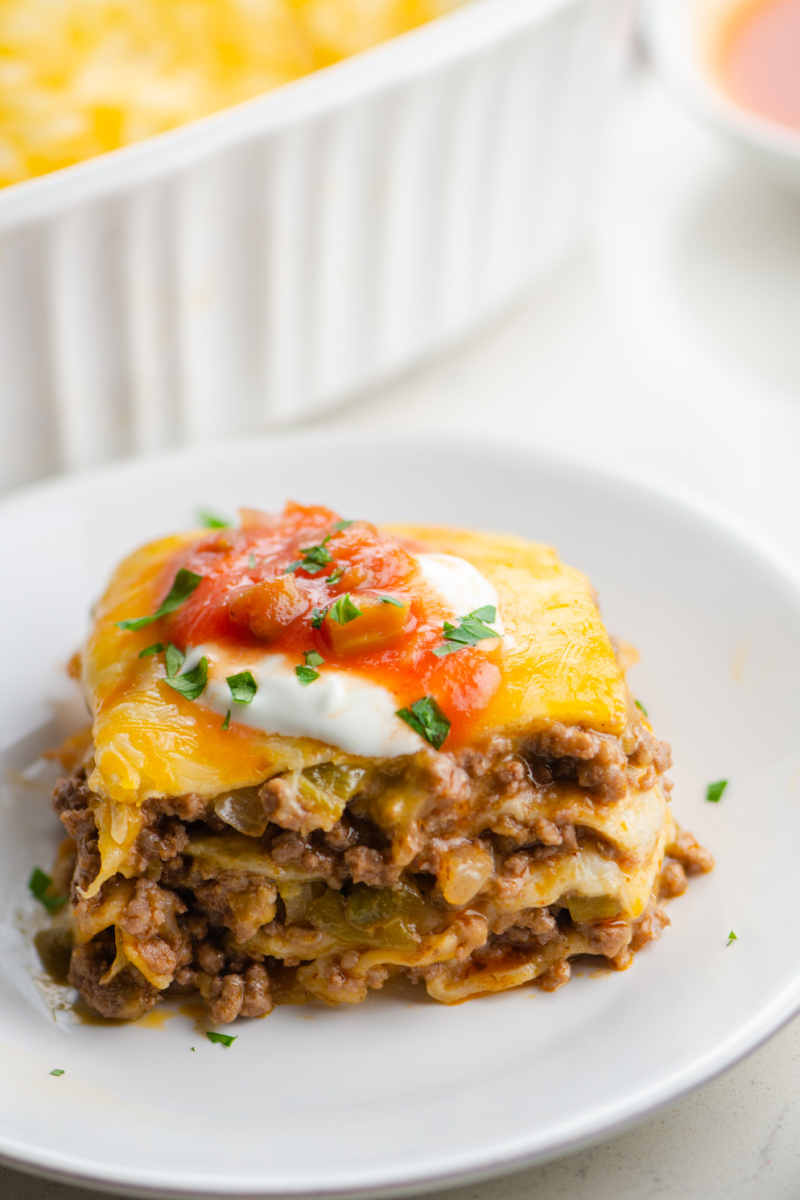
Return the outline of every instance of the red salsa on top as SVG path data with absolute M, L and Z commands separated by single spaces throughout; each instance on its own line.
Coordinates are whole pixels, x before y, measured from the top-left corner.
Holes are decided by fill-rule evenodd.
M 328 666 L 355 671 L 388 689 L 406 711 L 405 718 L 435 745 L 449 736 L 449 744 L 468 738 L 470 726 L 495 694 L 501 678 L 496 636 L 491 624 L 496 615 L 490 605 L 471 613 L 454 613 L 426 579 L 415 555 L 424 548 L 381 531 L 365 520 L 343 520 L 328 508 L 288 503 L 280 517 L 242 509 L 240 527 L 214 529 L 175 557 L 163 581 L 166 599 L 159 611 L 166 636 L 181 651 L 212 642 L 253 660 L 265 653 L 281 653 L 295 663 L 299 681 L 311 685 Z M 431 737 L 414 720 L 414 706 L 422 700 L 447 719 Z M 170 612 L 170 599 L 180 576 L 181 599 Z

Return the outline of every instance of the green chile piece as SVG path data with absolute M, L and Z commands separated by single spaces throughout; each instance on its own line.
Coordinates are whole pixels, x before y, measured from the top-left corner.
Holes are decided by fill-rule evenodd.
M 571 918 L 575 923 L 580 923 L 613 918 L 620 914 L 620 906 L 615 897 L 607 895 L 601 895 L 593 897 L 575 896 L 566 898 L 565 902 L 569 910 Z
M 410 895 L 418 906 L 422 903 L 412 888 L 371 889 L 359 883 L 347 898 L 336 892 L 328 891 L 308 907 L 306 917 L 318 929 L 332 934 L 343 944 L 381 947 L 389 949 L 411 950 L 417 946 L 419 939 L 410 916 Z
M 383 789 L 380 794 L 367 800 L 357 802 L 367 816 L 390 836 L 402 836 L 429 800 L 429 784 L 420 780 L 415 772 L 397 784 Z
M 253 837 L 262 837 L 269 822 L 260 795 L 260 784 L 234 790 L 220 795 L 214 800 L 214 811 L 218 817 L 240 833 Z
M 363 883 L 355 885 L 349 895 L 345 898 L 344 909 L 346 919 L 352 924 L 360 927 L 382 925 L 398 918 L 413 918 L 421 902 L 421 898 L 415 888 L 402 883 L 392 888 L 372 888 Z
M 309 906 L 326 891 L 326 884 L 322 881 L 303 882 L 286 880 L 278 883 L 278 891 L 284 904 L 286 919 L 287 923 L 297 922 L 306 919 Z
M 299 775 L 297 784 L 299 797 L 311 809 L 338 820 L 341 816 L 347 803 L 356 792 L 366 772 L 363 768 L 331 763 L 324 763 L 304 769 Z

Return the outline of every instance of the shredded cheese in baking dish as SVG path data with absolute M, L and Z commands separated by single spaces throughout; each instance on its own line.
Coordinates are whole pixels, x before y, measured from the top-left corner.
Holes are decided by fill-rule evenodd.
M 451 9 L 459 0 L 2 0 L 0 7 L 0 185 L 8 185 L 70 165 L 156 134 L 248 99 L 401 34 Z

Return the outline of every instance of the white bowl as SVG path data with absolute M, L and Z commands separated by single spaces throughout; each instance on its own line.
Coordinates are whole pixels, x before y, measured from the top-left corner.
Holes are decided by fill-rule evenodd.
M 747 154 L 757 166 L 794 189 L 800 189 L 800 133 L 762 117 L 739 104 L 725 90 L 724 81 L 718 78 L 714 57 L 714 40 L 730 12 L 741 7 L 742 0 L 645 0 L 643 11 L 643 31 L 654 61 L 665 81 L 685 104 Z
M 631 0 L 476 0 L 462 9 L 375 49 L 210 118 L 0 193 L 0 490 L 60 470 L 100 463 L 121 454 L 214 439 L 223 434 L 309 417 L 415 364 L 485 320 L 557 264 L 573 242 L 587 198 L 587 182 Z
M 17 1166 L 144 1196 L 288 1197 L 391 1194 L 472 1179 L 558 1153 L 618 1129 L 709 1079 L 759 1044 L 800 1008 L 796 847 L 800 841 L 800 576 L 769 549 L 705 504 L 643 480 L 523 451 L 394 434 L 384 437 L 350 434 L 263 439 L 154 459 L 40 487 L 0 505 L 6 586 L 0 590 L 0 625 L 6 633 L 0 706 L 0 1158 Z M 232 1048 L 211 1045 L 185 1016 L 103 1027 L 75 1023 L 69 1011 L 51 1013 L 35 982 L 29 935 L 13 914 L 20 905 L 33 921 L 26 883 L 33 863 L 46 865 L 59 836 L 47 800 L 47 781 L 12 776 L 84 716 L 59 668 L 83 634 L 89 606 L 114 562 L 140 541 L 186 524 L 199 503 L 229 514 L 238 502 L 275 507 L 287 497 L 333 505 L 348 516 L 475 525 L 552 541 L 593 579 L 609 628 L 637 645 L 643 658 L 630 677 L 659 734 L 674 743 L 675 816 L 717 855 L 717 868 L 671 905 L 672 927 L 623 974 L 579 974 L 555 996 L 528 987 L 448 1009 L 409 991 L 375 995 L 362 1006 L 280 1008 L 265 1021 L 240 1021 Z M 725 777 L 731 782 L 719 804 L 705 801 L 705 785 Z

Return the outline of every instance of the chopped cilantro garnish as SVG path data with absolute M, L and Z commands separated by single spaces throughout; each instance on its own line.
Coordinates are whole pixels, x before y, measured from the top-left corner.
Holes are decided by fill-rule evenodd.
M 728 936 L 728 939 L 726 945 L 729 946 L 733 942 L 738 940 L 737 936 L 734 931 L 731 931 Z
M 195 590 L 202 580 L 202 576 L 181 567 L 176 575 L 169 593 L 153 615 L 139 618 L 124 620 L 116 623 L 118 628 L 125 631 L 135 631 L 176 610 Z
M 33 870 L 29 880 L 28 886 L 32 893 L 38 898 L 52 885 L 52 879 L 48 874 L 36 866 Z
M 193 1046 L 189 1048 L 191 1052 L 196 1052 L 194 1046 Z
M 138 657 L 142 658 L 161 653 L 165 648 L 164 643 L 158 642 L 140 651 Z
M 648 711 L 642 703 L 638 699 L 634 701 L 635 705 L 641 712 L 645 717 L 649 717 Z
M 49 894 L 53 883 L 51 876 L 36 866 L 32 872 L 28 884 L 29 889 L 36 899 L 51 913 L 55 913 L 66 903 L 67 897 Z
M 226 678 L 234 702 L 247 704 L 251 703 L 257 692 L 257 684 L 252 674 L 249 670 Z
M 330 584 L 334 584 L 340 581 L 344 574 L 344 568 L 338 567 L 331 575 L 326 578 L 326 582 Z
M 228 709 L 224 720 L 220 728 L 223 730 L 227 730 L 230 726 L 231 711 L 232 710 Z
M 439 749 L 447 737 L 450 727 L 450 722 L 440 708 L 433 696 L 427 696 L 416 701 L 408 708 L 403 708 L 395 713 L 421 736 L 427 740 L 435 749 Z
M 728 784 L 728 780 L 722 780 L 709 784 L 706 791 L 706 799 L 710 802 L 719 802 Z
M 353 524 L 353 520 L 341 520 L 333 524 L 332 528 L 336 531 L 342 531 L 348 528 Z
M 169 593 L 153 616 L 157 618 L 168 614 L 176 610 L 195 590 L 204 577 L 185 568 L 180 568 L 176 575 Z
M 52 1069 L 49 1074 L 52 1076 L 63 1076 L 66 1072 L 62 1069 Z
M 132 619 L 127 619 L 122 621 L 116 622 L 117 627 L 123 631 L 135 631 L 148 625 L 157 619 L 155 615 Z
M 304 657 L 306 665 L 310 667 L 315 667 L 323 664 L 325 660 L 316 650 L 304 651 Z
M 306 686 L 312 683 L 320 677 L 319 673 L 308 666 L 300 665 L 295 667 L 296 675 L 301 685 Z
M 219 517 L 207 510 L 202 508 L 197 510 L 197 516 L 200 524 L 207 528 L 214 529 L 231 528 L 232 522 Z
M 445 621 L 443 628 L 445 640 L 441 646 L 435 648 L 433 653 L 440 657 L 477 644 L 484 640 L 500 636 L 488 623 L 496 620 L 496 608 L 488 604 L 460 618 L 457 626 Z
M 166 648 L 165 659 L 167 675 L 170 679 L 178 675 L 185 660 L 185 654 L 177 647 L 169 642 Z
M 312 610 L 311 624 L 312 628 L 318 629 L 321 628 L 324 617 L 329 609 L 320 610 L 318 607 L 314 606 Z
M 385 604 L 389 604 L 393 606 L 402 608 L 407 606 L 403 602 L 393 597 L 386 595 L 380 597 L 381 602 Z
M 255 553 L 251 551 L 249 555 L 248 563 L 248 567 L 252 570 L 256 568 L 256 558 Z
M 349 593 L 344 593 L 335 600 L 328 610 L 332 620 L 341 625 L 346 624 L 362 615 L 362 611 L 356 605 L 351 598 Z
M 195 668 L 174 678 L 168 678 L 163 681 L 169 686 L 189 700 L 195 700 L 201 695 L 205 688 L 207 682 L 208 666 L 207 658 L 203 657 Z
M 310 574 L 318 574 L 334 560 L 325 547 L 331 535 L 329 535 L 319 544 L 299 549 L 304 557 L 290 564 L 284 569 L 284 573 L 291 573 L 301 568 Z
M 207 1031 L 206 1036 L 210 1042 L 220 1044 L 229 1048 L 236 1039 L 236 1036 L 223 1034 L 212 1031 Z

